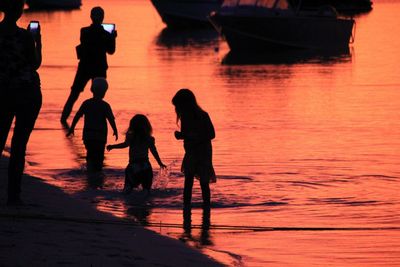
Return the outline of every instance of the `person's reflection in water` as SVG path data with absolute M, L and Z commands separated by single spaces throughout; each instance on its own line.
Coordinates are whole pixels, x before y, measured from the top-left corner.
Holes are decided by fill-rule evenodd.
M 191 216 L 192 218 L 191 208 L 185 208 L 183 215 L 183 225 L 184 231 L 180 239 L 181 241 L 186 242 L 193 242 L 196 247 L 200 247 L 214 245 L 211 239 L 210 230 L 210 207 L 203 207 L 202 212 L 202 221 L 200 235 L 198 239 L 192 235 L 192 223 Z
M 151 213 L 151 208 L 147 206 L 142 206 L 138 207 L 132 207 L 127 209 L 127 213 L 135 218 L 137 222 L 141 223 L 140 224 L 145 226 L 148 225 L 148 218 Z
M 202 221 L 202 225 L 200 237 L 200 243 L 202 246 L 213 245 L 210 234 L 210 222 L 211 224 L 210 217 L 210 207 L 204 207 L 203 210 Z
M 144 194 L 137 193 L 139 194 L 131 195 L 129 197 L 123 198 L 125 199 L 125 203 L 124 203 L 127 208 L 126 211 L 127 215 L 132 217 L 139 223 L 144 226 L 148 225 L 149 222 L 148 219 L 151 214 L 151 210 L 153 206 L 152 200 L 151 202 L 152 197 L 142 195 Z

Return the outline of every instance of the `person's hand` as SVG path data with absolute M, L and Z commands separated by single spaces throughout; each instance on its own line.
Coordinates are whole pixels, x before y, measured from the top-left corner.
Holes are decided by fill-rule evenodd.
M 118 37 L 117 36 L 117 31 L 115 30 L 113 31 L 111 32 L 113 33 L 111 33 L 114 38 Z
M 118 139 L 118 132 L 114 131 L 113 134 L 114 137 L 115 135 L 115 141 L 119 140 Z
M 112 145 L 107 145 L 106 147 L 107 151 L 111 151 L 113 149 Z
M 74 129 L 69 129 L 68 133 L 65 135 L 68 137 L 72 135 L 74 135 Z
M 181 132 L 177 131 L 175 131 L 174 134 L 176 139 L 178 140 L 183 139 L 183 134 Z
M 41 46 L 41 29 L 40 24 L 39 24 L 37 29 L 35 31 L 31 31 L 30 24 L 28 24 L 27 30 L 30 32 L 37 46 Z
M 168 167 L 164 164 L 162 163 L 158 164 L 160 165 L 160 168 L 164 169 Z

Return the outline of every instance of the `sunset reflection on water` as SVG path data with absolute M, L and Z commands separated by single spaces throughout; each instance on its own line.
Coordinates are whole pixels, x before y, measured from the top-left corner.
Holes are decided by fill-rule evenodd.
M 43 107 L 29 145 L 27 170 L 62 188 L 77 197 L 91 201 L 100 210 L 151 225 L 150 229 L 181 239 L 229 265 L 262 266 L 400 266 L 399 231 L 386 228 L 400 226 L 400 200 L 398 192 L 400 173 L 400 77 L 397 72 L 400 55 L 400 37 L 391 32 L 400 27 L 398 16 L 400 4 L 394 1 L 375 1 L 373 11 L 356 18 L 355 43 L 344 57 L 295 60 L 291 57 L 278 62 L 227 62 L 228 46 L 211 29 L 194 32 L 176 32 L 167 30 L 149 1 L 142 0 L 86 1 L 80 10 L 47 12 L 27 12 L 19 23 L 26 26 L 30 20 L 39 20 L 42 28 L 44 60 L 40 71 L 44 98 Z M 102 5 L 106 11 L 105 21 L 116 23 L 118 33 L 116 54 L 108 57 L 110 66 L 108 76 L 110 87 L 105 98 L 112 106 L 122 139 L 131 117 L 137 113 L 145 113 L 152 123 L 158 149 L 164 162 L 170 164 L 171 171 L 167 186 L 155 188 L 153 197 L 146 201 L 139 191 L 126 198 L 119 193 L 123 185 L 123 171 L 128 161 L 128 150 L 121 150 L 106 154 L 105 180 L 101 189 L 93 190 L 84 172 L 85 152 L 81 139 L 82 124 L 78 124 L 75 137 L 68 140 L 59 122 L 60 114 L 74 77 L 77 63 L 75 48 L 79 41 L 79 29 L 90 24 L 89 11 L 94 5 Z M 211 211 L 210 229 L 202 229 L 201 197 L 198 183 L 195 183 L 191 239 L 184 235 L 181 206 L 183 178 L 179 170 L 183 153 L 182 144 L 172 137 L 177 125 L 171 98 L 178 89 L 184 87 L 193 89 L 201 106 L 209 113 L 216 128 L 217 137 L 214 142 L 214 164 L 219 180 L 212 188 L 213 207 Z M 243 230 L 240 226 L 296 227 L 300 231 L 261 231 Z M 355 228 L 370 227 L 376 230 L 340 231 L 314 231 L 300 230 L 308 227 Z M 75 106 L 74 113 L 82 101 L 92 96 L 87 87 Z M 206 244 L 200 240 L 208 234 Z M 232 227 L 228 229 L 218 228 L 223 225 Z M 115 142 L 109 135 L 109 143 Z

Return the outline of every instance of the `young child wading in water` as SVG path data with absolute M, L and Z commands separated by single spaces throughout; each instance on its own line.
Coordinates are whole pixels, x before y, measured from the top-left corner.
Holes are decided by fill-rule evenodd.
M 86 158 L 87 162 L 87 168 L 89 172 L 98 172 L 102 171 L 104 158 L 104 152 L 107 140 L 107 121 L 109 122 L 113 130 L 113 135 L 115 136 L 115 140 L 118 140 L 118 134 L 113 113 L 109 104 L 103 100 L 104 97 L 108 88 L 108 84 L 105 78 L 97 78 L 93 79 L 91 89 L 93 97 L 83 102 L 76 114 L 69 130 L 67 136 L 73 135 L 75 127 L 81 117 L 84 116 L 83 139 L 87 154 Z
M 155 145 L 155 139 L 152 135 L 152 127 L 147 117 L 141 114 L 136 114 L 130 121 L 128 132 L 127 130 L 125 142 L 107 146 L 107 150 L 117 149 L 129 147 L 129 163 L 125 171 L 125 178 L 124 193 L 130 193 L 132 189 L 142 185 L 143 190 L 147 190 L 148 194 L 150 193 L 153 179 L 153 172 L 152 167 L 149 161 L 148 152 L 150 150 L 160 167 L 163 168 L 167 167 L 162 163 Z

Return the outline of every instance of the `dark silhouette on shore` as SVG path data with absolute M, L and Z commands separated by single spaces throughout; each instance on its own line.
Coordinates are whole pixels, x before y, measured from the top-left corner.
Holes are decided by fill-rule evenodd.
M 4 12 L 4 18 L 0 23 L 0 156 L 4 149 L 6 142 L 12 123 L 15 117 L 15 125 L 11 143 L 11 149 L 8 170 L 8 198 L 7 203 L 10 205 L 17 205 L 22 204 L 20 197 L 21 187 L 21 183 L 25 162 L 25 154 L 28 141 L 41 107 L 42 99 L 39 76 L 36 70 L 41 66 L 41 41 L 40 28 L 34 33 L 21 28 L 17 26 L 17 22 L 22 15 L 25 2 L 22 0 L 0 0 L 0 11 Z
M 112 128 L 116 141 L 118 138 L 118 133 L 113 113 L 109 104 L 103 100 L 103 99 L 108 88 L 108 82 L 103 78 L 95 78 L 92 82 L 91 90 L 94 97 L 84 101 L 75 116 L 68 132 L 67 136 L 73 135 L 75 127 L 80 118 L 84 116 L 83 140 L 87 153 L 86 159 L 87 163 L 87 170 L 90 172 L 98 172 L 102 171 L 105 147 L 107 140 L 107 120 Z
M 215 138 L 215 134 L 214 127 L 208 114 L 198 105 L 194 93 L 188 89 L 180 89 L 175 95 L 172 100 L 177 116 L 177 123 L 180 123 L 181 131 L 176 131 L 175 134 L 176 139 L 184 141 L 184 147 L 185 153 L 182 165 L 182 170 L 185 176 L 184 189 L 184 210 L 190 209 L 191 205 L 193 183 L 195 177 L 199 179 L 202 191 L 203 207 L 210 207 L 210 191 L 209 182 L 216 182 L 216 178 L 212 162 L 212 147 L 211 140 Z
M 117 34 L 114 30 L 111 34 L 105 30 L 101 24 L 102 24 L 104 17 L 104 10 L 100 7 L 94 7 L 91 11 L 92 24 L 89 26 L 81 29 L 80 38 L 80 44 L 76 48 L 77 56 L 80 61 L 79 62 L 75 78 L 71 90 L 70 94 L 64 106 L 61 117 L 61 123 L 65 126 L 67 126 L 67 120 L 72 110 L 74 104 L 77 100 L 80 94 L 84 89 L 89 80 L 99 77 L 107 78 L 106 74 L 108 67 L 106 54 L 114 54 L 116 46 L 116 38 Z
M 107 150 L 118 149 L 129 147 L 129 163 L 125 170 L 125 178 L 124 193 L 129 194 L 132 190 L 132 189 L 142 185 L 143 190 L 146 190 L 149 195 L 153 180 L 153 172 L 148 155 L 149 149 L 161 168 L 165 168 L 167 166 L 162 163 L 155 145 L 155 139 L 152 135 L 152 127 L 147 117 L 141 114 L 137 114 L 130 120 L 130 124 L 126 136 L 125 141 L 121 143 L 107 146 Z

